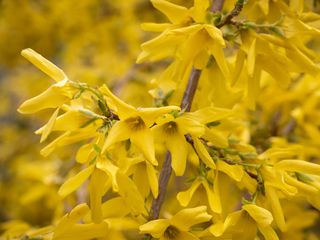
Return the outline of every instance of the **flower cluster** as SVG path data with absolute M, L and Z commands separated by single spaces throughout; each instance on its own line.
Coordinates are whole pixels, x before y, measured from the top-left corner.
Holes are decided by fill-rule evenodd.
M 160 34 L 141 45 L 142 51 L 137 59 L 137 63 L 172 60 L 163 73 L 151 81 L 153 89 L 149 90 L 155 101 L 155 107 L 135 107 L 115 95 L 105 83 L 100 88 L 70 79 L 61 69 L 31 49 L 21 51 L 24 57 L 55 81 L 47 90 L 21 104 L 18 111 L 24 114 L 31 114 L 46 109 L 51 111 L 51 116 L 46 124 L 35 132 L 41 136 L 41 142 L 51 140 L 40 152 L 45 157 L 72 144 L 79 147 L 75 158 L 80 170 L 69 174 L 57 192 L 65 202 L 70 202 L 76 191 L 82 190 L 86 196 L 84 201 L 73 205 L 71 210 L 51 226 L 26 233 L 27 239 L 37 237 L 44 239 L 158 239 L 162 240 L 239 239 L 313 239 L 314 233 L 306 229 L 314 224 L 319 215 L 320 203 L 320 165 L 316 163 L 319 156 L 318 143 L 318 93 L 319 59 L 312 44 L 320 33 L 319 16 L 312 11 L 313 7 L 304 1 L 242 1 L 226 1 L 224 15 L 222 9 L 223 1 L 196 0 L 190 9 L 164 0 L 151 0 L 152 5 L 167 17 L 169 23 L 144 23 L 142 28 Z M 298 224 L 303 213 L 309 218 L 306 224 Z

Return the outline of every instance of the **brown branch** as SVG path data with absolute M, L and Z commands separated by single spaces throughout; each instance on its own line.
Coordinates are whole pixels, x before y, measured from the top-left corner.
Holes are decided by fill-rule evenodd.
M 224 17 L 220 23 L 215 27 L 220 28 L 227 24 L 231 23 L 233 18 L 239 15 L 242 10 L 243 6 L 245 1 L 243 0 L 237 0 L 237 1 L 232 11 Z
M 222 10 L 224 3 L 225 0 L 214 0 L 214 2 L 213 2 L 210 10 L 214 13 Z
M 163 166 L 160 173 L 159 180 L 159 193 L 157 197 L 153 200 L 149 216 L 149 220 L 158 219 L 160 213 L 161 207 L 164 201 L 165 196 L 168 184 L 171 174 L 172 170 L 171 165 L 171 155 L 169 151 L 167 151 Z M 200 69 L 192 68 L 188 82 L 181 103 L 180 107 L 186 111 L 190 111 L 195 93 L 197 88 L 200 77 L 202 72 Z M 219 25 L 221 27 L 231 21 L 233 17 L 237 16 L 241 11 L 245 0 L 238 0 L 236 4 L 234 9 L 227 15 Z M 211 12 L 221 11 L 224 4 L 224 0 L 215 0 L 211 8 Z M 186 136 L 187 140 L 191 141 L 189 136 Z
M 171 155 L 169 151 L 167 151 L 163 165 L 160 173 L 159 180 L 159 193 L 157 197 L 153 200 L 149 216 L 149 220 L 158 219 L 160 213 L 161 207 L 164 201 L 166 191 L 171 174 L 172 170 L 171 165 Z M 193 99 L 198 85 L 199 79 L 201 75 L 201 70 L 192 68 L 188 82 L 184 94 L 183 98 L 181 102 L 181 109 L 185 109 L 185 111 L 190 111 Z
M 167 187 L 171 174 L 172 170 L 171 165 L 171 155 L 169 151 L 167 151 L 166 154 L 163 166 L 160 173 L 159 180 L 159 192 L 158 197 L 153 200 L 150 213 L 149 216 L 149 220 L 151 220 L 158 219 L 160 212 L 162 204 L 163 204 L 166 191 Z
M 192 102 L 198 85 L 199 79 L 201 75 L 201 70 L 193 68 L 192 69 L 188 82 L 187 86 L 185 90 L 183 98 L 180 107 L 182 108 L 180 109 L 185 109 L 185 111 L 190 111 Z

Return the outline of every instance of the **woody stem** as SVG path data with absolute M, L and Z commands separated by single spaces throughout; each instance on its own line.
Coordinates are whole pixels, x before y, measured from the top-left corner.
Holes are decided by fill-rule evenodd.
M 153 200 L 149 216 L 149 220 L 159 219 L 160 210 L 165 198 L 166 191 L 171 174 L 172 170 L 171 165 L 171 155 L 169 151 L 167 151 L 162 168 L 160 172 L 159 181 L 159 193 L 157 197 Z M 180 107 L 186 111 L 190 111 L 194 97 L 198 84 L 202 71 L 193 67 L 190 74 Z M 211 12 L 221 11 L 225 0 L 215 0 L 211 8 Z

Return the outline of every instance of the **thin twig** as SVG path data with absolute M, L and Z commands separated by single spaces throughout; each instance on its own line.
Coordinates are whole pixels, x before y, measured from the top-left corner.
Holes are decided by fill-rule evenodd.
M 159 192 L 158 197 L 153 200 L 149 216 L 149 220 L 158 219 L 160 213 L 161 207 L 163 203 L 167 188 L 168 183 L 171 175 L 172 170 L 171 165 L 171 155 L 169 151 L 167 151 L 163 166 L 160 173 L 159 180 Z M 190 111 L 195 93 L 197 88 L 200 77 L 202 72 L 200 69 L 192 68 L 184 94 L 181 103 L 180 107 L 186 111 Z M 232 18 L 238 15 L 242 9 L 244 0 L 238 0 L 236 4 L 234 9 L 226 17 L 220 25 L 222 26 L 232 20 Z M 211 12 L 221 11 L 225 0 L 216 0 L 213 4 L 211 8 Z
M 151 210 L 150 212 L 149 219 L 150 220 L 158 219 L 160 212 L 162 204 L 163 204 L 167 186 L 171 175 L 172 170 L 171 165 L 171 155 L 169 151 L 167 151 L 166 154 L 163 166 L 160 173 L 159 180 L 159 192 L 158 197 L 153 200 Z
M 201 70 L 193 68 L 192 69 L 187 86 L 185 90 L 183 98 L 180 107 L 182 108 L 180 109 L 185 109 L 185 111 L 190 111 L 192 102 L 198 85 L 199 79 L 201 75 Z
M 172 170 L 171 165 L 171 155 L 169 151 L 167 151 L 163 165 L 163 166 L 160 173 L 159 180 L 159 193 L 157 197 L 153 200 L 150 213 L 149 216 L 149 220 L 153 220 L 158 218 L 160 213 L 161 207 L 164 201 L 164 199 L 166 192 L 167 187 L 171 174 Z M 198 85 L 199 79 L 201 75 L 201 70 L 193 68 L 192 68 L 190 76 L 184 94 L 183 98 L 181 102 L 181 109 L 185 109 L 185 111 L 190 111 L 193 99 Z
M 238 0 L 235 5 L 232 11 L 224 17 L 220 23 L 215 27 L 220 28 L 227 24 L 231 23 L 231 20 L 235 17 L 239 15 L 242 10 L 243 6 L 245 1 L 243 0 Z

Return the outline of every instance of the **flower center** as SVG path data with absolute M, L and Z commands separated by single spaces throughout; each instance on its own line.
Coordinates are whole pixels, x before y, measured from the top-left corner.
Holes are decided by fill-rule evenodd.
M 131 117 L 125 120 L 125 121 L 129 126 L 130 129 L 134 131 L 138 131 L 144 129 L 146 126 L 144 122 L 141 117 L 137 116 L 138 117 Z
M 175 134 L 177 132 L 178 128 L 178 126 L 176 122 L 172 121 L 169 122 L 165 124 L 164 125 L 164 132 L 169 135 Z
M 167 239 L 175 239 L 178 235 L 180 232 L 177 228 L 173 226 L 169 226 L 165 231 L 164 233 L 164 237 Z

